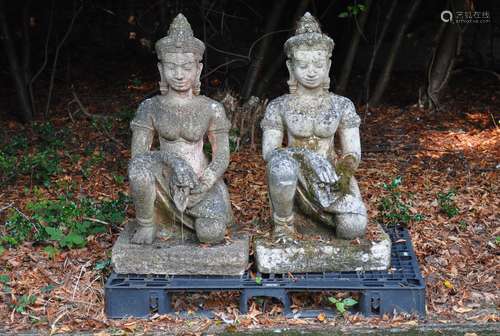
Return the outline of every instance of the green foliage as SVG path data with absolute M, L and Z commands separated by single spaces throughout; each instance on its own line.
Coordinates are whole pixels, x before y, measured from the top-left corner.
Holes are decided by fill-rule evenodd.
M 410 210 L 411 206 L 411 201 L 409 200 L 409 195 L 403 195 L 399 188 L 402 182 L 402 177 L 398 177 L 393 179 L 390 184 L 383 183 L 382 188 L 389 194 L 381 198 L 378 205 L 379 213 L 378 219 L 380 223 L 389 226 L 394 226 L 399 224 L 406 225 L 414 221 L 420 221 L 423 219 L 423 215 L 418 213 L 413 215 Z M 405 199 L 408 199 L 406 202 Z
M 44 247 L 43 251 L 47 254 L 50 259 L 54 259 L 60 252 L 60 251 L 58 248 L 51 245 L 47 245 L 49 246 Z
M 437 195 L 437 199 L 439 207 L 441 212 L 445 214 L 450 218 L 451 218 L 459 214 L 459 209 L 456 204 L 454 198 L 456 194 L 454 190 L 450 190 L 446 193 L 440 192 Z
M 8 275 L 2 274 L 0 276 L 0 283 L 5 284 L 9 283 L 10 281 L 10 279 Z
M 347 6 L 346 11 L 339 13 L 338 17 L 340 18 L 353 17 L 357 16 L 360 13 L 366 11 L 366 6 L 362 4 L 353 4 L 355 5 L 350 6 L 352 5 Z
M 35 303 L 36 301 L 36 296 L 34 295 L 23 295 L 19 298 L 18 298 L 17 302 L 14 306 L 14 310 L 19 313 L 21 313 L 25 312 L 27 307 Z
M 26 137 L 17 135 L 8 140 L 7 144 L 2 144 L 3 149 L 0 153 L 0 184 L 8 183 L 15 179 L 19 175 L 29 176 L 33 183 L 49 186 L 51 177 L 60 172 L 60 166 L 61 156 L 59 153 L 64 146 L 65 140 L 67 137 L 67 129 L 56 129 L 50 122 L 44 123 L 33 123 L 33 130 L 36 135 L 36 141 L 31 146 Z
M 338 299 L 334 297 L 328 297 L 328 301 L 333 304 L 334 304 L 338 312 L 342 314 L 343 316 L 347 310 L 349 308 L 357 304 L 359 302 L 358 301 L 350 297 L 342 299 Z
M 82 165 L 82 170 L 81 171 L 83 176 L 88 179 L 91 175 L 93 168 L 105 160 L 103 153 L 99 151 L 96 151 L 91 154 L 89 159 L 83 163 L 85 164 Z
M 50 178 L 61 172 L 60 163 L 60 157 L 52 148 L 38 152 L 23 156 L 18 164 L 18 173 L 30 176 L 36 184 L 42 183 L 47 188 L 50 184 Z
M 101 261 L 100 261 L 96 263 L 95 268 L 95 270 L 104 270 L 110 266 L 111 264 L 111 259 L 106 259 Z
M 6 222 L 6 234 L 0 237 L 0 243 L 13 246 L 27 240 L 40 241 L 52 241 L 60 248 L 76 248 L 85 246 L 87 237 L 101 232 L 105 232 L 107 224 L 117 225 L 125 220 L 125 209 L 130 200 L 125 194 L 120 194 L 118 199 L 98 201 L 88 197 L 73 199 L 68 195 L 64 195 L 55 200 L 42 199 L 28 203 L 26 208 L 30 214 L 29 218 L 16 210 L 11 210 Z M 52 258 L 59 252 L 58 247 L 47 247 L 43 250 Z

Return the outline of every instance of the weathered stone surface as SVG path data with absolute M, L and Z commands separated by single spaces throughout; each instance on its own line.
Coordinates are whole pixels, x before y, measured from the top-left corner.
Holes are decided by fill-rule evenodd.
M 163 240 L 159 237 L 150 245 L 142 245 L 129 243 L 136 223 L 132 222 L 127 224 L 113 247 L 112 254 L 112 262 L 113 270 L 117 273 L 125 274 L 129 273 L 136 274 L 203 275 L 241 275 L 248 266 L 249 240 L 247 236 L 236 237 L 228 244 L 222 243 L 209 246 L 202 246 L 193 239 L 187 239 L 183 242 L 179 239 L 173 239 Z M 161 231 L 158 236 L 161 237 Z
M 354 176 L 361 159 L 361 147 L 359 129 L 361 119 L 357 114 L 353 103 L 348 98 L 329 92 L 330 82 L 329 74 L 334 41 L 321 31 L 319 23 L 310 13 L 306 13 L 299 21 L 294 35 L 285 42 L 286 64 L 289 71 L 288 85 L 290 93 L 279 96 L 268 104 L 261 123 L 263 132 L 262 151 L 266 166 L 269 196 L 272 205 L 274 228 L 273 235 L 285 237 L 291 229 L 297 229 L 296 216 L 301 213 L 307 215 L 311 221 L 321 225 L 328 225 L 338 238 L 348 240 L 364 237 L 368 220 L 366 209 L 358 184 Z M 286 136 L 287 146 L 281 147 Z
M 356 271 L 385 270 L 390 266 L 391 250 L 391 242 L 389 236 L 379 227 L 378 239 L 374 240 L 361 239 L 354 241 L 349 241 L 342 239 L 320 240 L 310 238 L 276 243 L 266 239 L 256 239 L 254 243 L 257 270 L 263 273 L 285 273 L 290 272 L 294 273 L 313 272 Z

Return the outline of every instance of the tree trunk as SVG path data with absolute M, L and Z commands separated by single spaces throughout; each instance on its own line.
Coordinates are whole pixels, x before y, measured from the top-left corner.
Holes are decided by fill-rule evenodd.
M 383 26 L 379 36 L 375 43 L 371 58 L 365 78 L 363 84 L 363 93 L 365 94 L 364 101 L 367 102 L 370 95 L 370 86 L 371 76 L 375 63 L 378 52 L 381 46 L 387 32 L 390 24 L 392 20 L 392 16 L 394 12 L 398 2 L 397 0 L 392 0 L 391 6 L 387 12 L 385 17 Z
M 268 66 L 268 70 L 265 74 L 263 78 L 260 80 L 256 90 L 256 96 L 261 97 L 263 96 L 265 91 L 268 87 L 271 81 L 274 77 L 277 71 L 285 64 L 286 58 L 284 51 L 282 51 L 279 57 L 276 57 L 272 63 Z M 310 1 L 311 0 L 301 0 L 298 6 L 292 19 L 292 25 L 294 28 L 297 22 L 304 13 Z M 333 3 L 336 0 L 332 0 Z
M 248 99 L 251 95 L 259 74 L 261 70 L 264 58 L 271 44 L 272 38 L 271 36 L 267 36 L 260 43 L 257 54 L 252 60 L 249 68 L 247 74 L 241 93 L 242 99 Z M 268 34 L 275 30 L 278 24 L 281 15 L 283 11 L 283 8 L 286 2 L 285 0 L 275 0 L 273 8 L 267 20 L 265 30 L 265 34 Z
M 359 17 L 359 23 L 355 17 L 354 18 L 355 27 L 352 34 L 351 43 L 348 50 L 341 69 L 341 74 L 335 91 L 340 94 L 345 93 L 350 76 L 352 68 L 357 51 L 360 39 L 364 29 L 366 23 L 368 18 L 372 0 L 367 0 L 365 5 L 366 7 Z
M 391 75 L 393 66 L 395 62 L 397 54 L 401 45 L 402 41 L 407 29 L 421 2 L 421 0 L 414 0 L 410 5 L 410 7 L 403 18 L 401 23 L 397 31 L 398 32 L 391 46 L 387 60 L 379 77 L 375 86 L 374 94 L 369 98 L 369 104 L 373 106 L 378 105 L 383 94 L 389 82 Z
M 33 117 L 31 104 L 23 70 L 19 64 L 17 54 L 8 25 L 5 10 L 4 1 L 0 0 L 0 30 L 4 38 L 2 38 L 10 69 L 11 74 L 20 104 L 20 109 L 15 111 L 19 113 L 19 117 L 25 122 L 31 122 Z
M 439 110 L 439 94 L 447 83 L 453 68 L 456 57 L 459 55 L 462 42 L 462 32 L 461 27 L 457 24 L 443 22 L 435 37 L 436 45 L 434 48 L 431 59 L 427 68 L 427 81 L 423 99 L 419 96 L 420 106 Z M 461 11 L 465 7 L 462 0 L 459 5 Z

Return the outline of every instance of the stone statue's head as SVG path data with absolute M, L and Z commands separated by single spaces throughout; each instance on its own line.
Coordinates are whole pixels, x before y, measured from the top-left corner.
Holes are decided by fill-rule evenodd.
M 333 40 L 322 32 L 318 22 L 308 11 L 299 21 L 294 36 L 290 37 L 284 44 L 284 48 L 287 58 L 287 66 L 290 76 L 288 83 L 291 93 L 295 93 L 299 84 L 308 89 L 314 89 L 321 86 L 324 90 L 328 91 L 330 82 L 329 73 L 332 53 L 334 46 Z
M 167 36 L 156 42 L 155 47 L 159 61 L 158 66 L 161 78 L 160 85 L 161 94 L 166 94 L 170 88 L 176 91 L 183 91 L 192 90 L 195 95 L 199 94 L 200 90 L 200 76 L 203 66 L 201 62 L 205 48 L 204 43 L 193 36 L 193 32 L 189 23 L 184 15 L 178 14 L 172 22 L 169 28 Z

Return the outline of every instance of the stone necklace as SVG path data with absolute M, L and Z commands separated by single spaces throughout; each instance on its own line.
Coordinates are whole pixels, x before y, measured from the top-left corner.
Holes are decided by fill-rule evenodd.
M 288 102 L 290 110 L 300 115 L 308 116 L 312 118 L 316 118 L 319 113 L 324 110 L 331 110 L 333 107 L 329 94 L 322 94 L 317 97 L 305 99 L 301 97 L 296 95 L 292 95 L 292 97 Z

